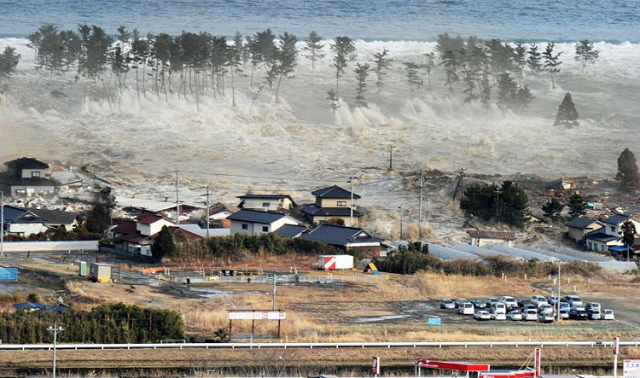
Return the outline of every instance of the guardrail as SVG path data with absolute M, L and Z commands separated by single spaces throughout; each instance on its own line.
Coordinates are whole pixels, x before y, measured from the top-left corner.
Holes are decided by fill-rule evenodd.
M 493 342 L 374 342 L 362 343 L 352 342 L 330 343 L 176 343 L 142 344 L 56 344 L 58 350 L 117 349 L 250 349 L 298 349 L 331 348 L 335 349 L 346 348 L 420 348 L 473 347 L 541 347 L 608 347 L 613 348 L 613 341 L 513 341 L 504 342 L 497 341 Z M 53 350 L 53 344 L 0 344 L 0 350 Z M 619 346 L 640 346 L 640 341 L 620 341 Z

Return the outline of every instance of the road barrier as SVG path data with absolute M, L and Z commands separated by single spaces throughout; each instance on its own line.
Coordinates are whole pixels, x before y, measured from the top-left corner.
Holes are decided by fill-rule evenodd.
M 173 343 L 139 344 L 59 344 L 55 347 L 59 350 L 77 350 L 132 349 L 298 349 L 331 348 L 335 349 L 346 348 L 389 348 L 441 348 L 454 347 L 458 348 L 481 347 L 517 347 L 537 347 L 541 348 L 548 347 L 598 347 L 613 348 L 614 341 L 517 341 L 501 342 L 494 342 L 371 342 L 365 343 L 351 342 L 329 343 Z M 53 350 L 53 344 L 0 344 L 0 350 Z M 632 346 L 636 347 L 640 346 L 640 341 L 619 341 L 619 347 Z

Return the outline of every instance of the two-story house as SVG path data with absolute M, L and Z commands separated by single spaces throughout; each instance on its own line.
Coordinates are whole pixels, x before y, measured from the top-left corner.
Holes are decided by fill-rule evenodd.
M 585 235 L 585 244 L 587 249 L 600 252 L 608 252 L 611 247 L 617 247 L 624 246 L 622 235 L 622 224 L 627 221 L 631 221 L 634 225 L 637 231 L 636 232 L 640 231 L 640 223 L 626 215 L 617 214 L 600 221 L 603 227 L 593 231 Z
M 181 229 L 161 216 L 150 213 L 145 213 L 137 217 L 136 221 L 125 221 L 110 230 L 108 235 L 113 244 L 113 249 L 135 255 L 152 256 L 151 247 L 155 239 L 165 225 L 169 230 L 173 236 L 180 232 L 189 240 L 199 239 L 202 237 L 187 230 Z
M 602 223 L 594 219 L 586 217 L 579 217 L 572 220 L 565 224 L 568 229 L 568 237 L 578 242 L 583 240 L 586 235 L 593 231 L 598 230 L 604 227 Z
M 44 193 L 53 193 L 55 186 L 53 181 L 49 179 L 50 173 L 48 164 L 37 159 L 29 157 L 23 157 L 21 158 L 4 163 L 7 167 L 7 171 L 3 173 L 3 186 L 6 187 L 12 196 L 27 196 Z
M 317 190 L 311 193 L 316 197 L 315 203 L 304 206 L 302 211 L 311 223 L 317 224 L 330 223 L 340 223 L 350 227 L 356 226 L 362 214 L 357 211 L 356 200 L 360 199 L 360 196 L 335 185 L 330 187 Z

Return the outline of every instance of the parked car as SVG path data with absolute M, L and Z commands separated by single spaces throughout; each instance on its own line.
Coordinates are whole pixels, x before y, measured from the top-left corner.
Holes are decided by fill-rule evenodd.
M 596 311 L 600 311 L 601 309 L 600 303 L 594 302 L 588 302 L 587 304 L 586 302 L 585 309 L 587 311 L 594 310 Z
M 604 309 L 602 313 L 602 319 L 605 320 L 615 320 L 615 318 L 614 311 L 610 309 Z
M 562 298 L 562 301 L 569 303 L 571 307 L 579 307 L 583 306 L 583 302 L 581 298 L 579 296 L 575 295 L 567 295 Z
M 517 301 L 511 296 L 503 296 L 502 298 L 501 296 L 500 302 L 504 303 L 507 308 L 507 309 L 518 306 Z
M 527 304 L 531 304 L 532 302 L 530 298 L 522 298 L 517 301 L 518 307 L 522 308 Z
M 601 313 L 599 310 L 595 310 L 594 309 L 590 310 L 587 310 L 588 318 L 591 320 L 601 320 Z
M 491 312 L 501 312 L 506 314 L 507 310 L 507 308 L 505 304 L 500 302 L 496 303 L 495 303 L 490 307 Z
M 467 303 L 468 301 L 467 299 L 463 298 L 460 298 L 456 299 L 454 303 L 455 303 L 455 308 L 459 308 L 459 305 L 462 303 Z
M 468 302 L 464 303 L 459 304 L 458 311 L 459 314 L 468 315 L 474 315 L 474 307 L 472 303 Z
M 487 303 L 486 301 L 486 306 L 487 308 L 491 308 L 494 303 L 499 303 L 499 300 L 496 298 L 488 298 Z
M 486 302 L 480 298 L 472 298 L 470 302 L 474 305 L 475 308 L 479 309 L 486 308 Z
M 552 312 L 550 313 L 546 312 L 548 313 L 542 313 L 538 316 L 538 320 L 543 323 L 551 323 L 555 320 Z
M 558 297 L 553 295 L 548 297 L 547 298 L 547 302 L 551 305 L 555 305 L 557 301 Z
M 541 295 L 533 295 L 531 299 L 534 304 L 538 307 L 539 307 L 544 304 L 548 304 L 547 298 Z
M 570 311 L 571 307 L 571 305 L 567 302 L 561 301 L 560 304 L 560 309 L 564 309 L 568 312 Z
M 481 311 L 477 311 L 474 315 L 474 318 L 477 320 L 491 320 L 492 318 L 490 313 L 486 311 L 482 310 Z
M 537 321 L 538 319 L 538 315 L 536 310 L 532 309 L 529 309 L 523 312 L 523 320 L 528 321 Z
M 568 311 L 565 309 L 561 309 L 560 312 L 560 318 L 563 319 L 569 319 L 569 311 Z
M 523 319 L 522 312 L 519 310 L 511 310 L 507 315 L 508 319 L 514 321 L 520 321 Z
M 539 306 L 538 311 L 541 315 L 545 315 L 550 314 L 553 316 L 554 312 L 554 308 L 550 305 L 546 303 L 544 303 Z
M 491 314 L 491 318 L 494 320 L 506 320 L 507 318 L 506 313 L 502 312 L 492 312 Z
M 456 306 L 454 301 L 452 299 L 446 298 L 440 302 L 440 308 L 443 309 L 455 309 Z
M 579 320 L 588 320 L 588 315 L 586 311 L 577 309 L 576 308 L 572 308 L 569 313 L 569 315 L 570 319 Z

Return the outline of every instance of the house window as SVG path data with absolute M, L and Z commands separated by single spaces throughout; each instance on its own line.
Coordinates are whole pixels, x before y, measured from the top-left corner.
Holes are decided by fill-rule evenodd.
M 615 234 L 615 228 L 614 226 L 610 226 L 610 232 L 613 234 Z
M 31 173 L 31 177 L 36 178 L 42 177 L 41 176 L 39 171 L 32 171 Z
M 261 205 L 263 206 L 261 207 L 268 208 L 270 207 L 270 203 L 269 202 L 265 202 Z
M 25 195 L 27 194 L 26 189 L 16 189 L 16 195 Z
M 347 202 L 345 201 L 337 201 L 337 206 L 342 207 L 347 206 Z
M 242 224 L 242 229 L 244 230 L 248 230 L 248 224 Z
M 267 232 L 269 231 L 269 227 L 267 226 L 263 226 L 262 229 L 263 232 Z
M 593 247 L 591 242 L 588 242 L 588 248 L 589 250 L 593 250 Z

